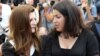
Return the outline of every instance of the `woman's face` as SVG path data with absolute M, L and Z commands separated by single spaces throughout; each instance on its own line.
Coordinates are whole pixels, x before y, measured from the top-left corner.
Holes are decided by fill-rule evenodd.
M 34 16 L 34 12 L 32 12 L 29 14 L 29 18 L 32 31 L 34 33 L 36 28 L 37 22 L 36 23 L 36 18 Z
M 42 3 L 45 3 L 47 1 L 45 0 L 38 0 Z
M 54 17 L 53 22 L 57 31 L 62 32 L 64 27 L 65 22 L 65 18 L 64 17 L 59 11 L 55 10 L 53 11 Z
M 85 0 L 81 0 L 82 3 L 87 3 L 89 1 Z
M 33 5 L 34 1 L 35 0 L 27 0 L 27 3 L 31 5 Z

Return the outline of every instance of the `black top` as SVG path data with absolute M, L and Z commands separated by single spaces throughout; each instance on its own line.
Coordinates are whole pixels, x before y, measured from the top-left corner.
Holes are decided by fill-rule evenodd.
M 3 44 L 2 49 L 3 56 L 24 56 L 22 54 L 18 55 L 16 54 L 15 49 L 9 42 L 7 42 Z M 31 56 L 39 56 L 38 52 L 35 50 L 34 54 Z
M 99 52 L 98 43 L 95 36 L 90 32 L 86 30 L 81 31 L 83 32 L 78 36 L 78 38 L 72 48 L 73 49 L 62 49 L 59 44 L 58 38 L 52 37 L 51 35 L 45 36 L 43 37 L 42 42 L 42 48 L 41 52 L 42 52 L 41 56 L 94 56 L 98 54 Z
M 99 51 L 100 49 L 100 34 L 96 27 L 96 24 L 99 24 L 100 26 L 100 20 L 96 20 L 94 21 L 93 21 L 91 25 L 91 29 L 95 35 L 98 41 L 99 45 Z M 100 29 L 100 28 L 99 27 L 99 29 Z

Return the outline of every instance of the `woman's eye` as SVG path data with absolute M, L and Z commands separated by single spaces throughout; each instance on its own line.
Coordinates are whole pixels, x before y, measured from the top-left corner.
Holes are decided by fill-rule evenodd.
M 33 19 L 30 19 L 30 23 L 32 20 Z
M 38 19 L 34 18 L 35 21 Z
M 58 16 L 56 16 L 57 19 L 58 17 L 58 19 L 62 17 Z
M 61 17 L 56 17 L 59 18 Z
M 59 15 L 55 15 L 56 18 L 61 18 L 61 16 Z

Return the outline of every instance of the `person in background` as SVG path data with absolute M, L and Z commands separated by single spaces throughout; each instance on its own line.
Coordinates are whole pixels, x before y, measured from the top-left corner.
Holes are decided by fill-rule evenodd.
M 54 8 L 53 14 L 54 12 L 53 16 L 54 14 L 53 22 L 55 27 L 54 31 L 53 31 L 49 34 L 45 36 L 42 36 L 41 39 L 41 56 L 99 56 L 99 52 L 98 43 L 96 38 L 94 34 L 85 28 L 84 24 L 82 19 L 83 19 L 79 8 L 74 3 L 69 0 L 65 0 L 65 1 L 60 2 L 54 5 L 53 10 Z
M 39 56 L 39 52 L 40 48 L 39 49 L 40 45 L 39 47 L 39 42 L 36 31 L 36 26 L 37 24 L 35 16 L 35 8 L 33 6 L 27 5 L 19 5 L 18 7 L 14 8 L 10 17 L 9 24 L 9 30 L 8 39 L 4 44 L 0 45 L 0 55 L 7 56 Z
M 91 29 L 94 33 L 98 41 L 99 45 L 99 52 L 100 50 L 100 0 L 99 3 L 98 1 L 96 5 L 97 11 L 97 19 L 96 19 L 92 22 L 91 23 L 91 28 L 90 26 Z
M 8 27 L 9 18 L 11 14 L 11 7 L 7 4 L 7 0 L 4 0 L 4 2 L 1 0 L 0 5 L 0 44 L 2 44 L 5 40 L 7 31 L 5 31 L 9 28 Z
M 18 6 L 18 5 L 23 3 L 25 1 L 23 0 L 13 0 L 13 2 L 14 6 Z
M 0 25 L 4 28 L 8 27 L 8 23 L 10 15 L 11 15 L 11 7 L 10 6 L 6 4 L 0 3 L 0 14 L 1 20 Z
M 45 0 L 39 0 L 40 3 L 45 3 L 47 1 Z
M 97 19 L 100 20 L 100 2 L 99 0 L 96 4 L 97 12 Z
M 50 11 L 50 7 L 48 3 L 44 3 L 43 6 L 44 9 L 41 11 L 41 23 L 40 27 L 43 27 L 47 29 L 47 32 L 50 32 L 53 28 L 54 26 L 52 22 L 53 16 L 52 12 Z
M 82 6 L 81 4 L 81 8 L 83 19 L 84 23 L 89 30 L 90 28 L 90 24 L 93 20 L 94 22 L 94 18 L 91 13 L 91 9 L 89 3 L 88 5 L 89 1 L 85 0 L 81 0 Z
M 90 8 L 91 12 L 91 14 L 95 20 L 97 17 L 97 11 L 96 4 L 96 0 L 91 0 Z
M 39 2 L 39 0 L 25 0 L 26 4 L 33 5 L 31 6 L 37 7 L 37 5 Z

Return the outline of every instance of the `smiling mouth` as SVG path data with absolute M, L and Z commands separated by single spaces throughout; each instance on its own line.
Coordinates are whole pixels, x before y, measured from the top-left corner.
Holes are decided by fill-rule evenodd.
M 55 25 L 56 28 L 58 28 L 58 25 Z
M 36 27 L 32 27 L 30 28 L 34 28 Z

